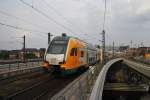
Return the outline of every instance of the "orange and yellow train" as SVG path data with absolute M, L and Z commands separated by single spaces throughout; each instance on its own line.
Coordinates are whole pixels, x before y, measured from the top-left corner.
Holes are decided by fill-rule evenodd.
M 42 67 L 45 69 L 50 69 L 56 71 L 62 72 L 66 74 L 69 74 L 74 72 L 79 71 L 79 69 L 89 68 L 88 67 L 88 66 L 94 64 L 98 61 L 100 60 L 100 53 L 98 49 L 97 50 L 94 46 L 87 44 L 89 43 L 83 42 L 83 41 L 76 38 L 67 36 L 66 34 L 62 34 L 62 36 L 56 36 L 49 45 L 45 53 L 45 59 L 44 63 Z

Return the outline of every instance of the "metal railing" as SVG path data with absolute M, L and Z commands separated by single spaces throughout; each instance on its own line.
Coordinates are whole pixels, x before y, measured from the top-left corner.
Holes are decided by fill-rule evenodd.
M 19 59 L 14 59 L 12 60 L 0 60 L 0 65 L 7 64 L 22 63 L 23 61 Z M 29 62 L 34 62 L 43 61 L 43 58 L 37 58 L 35 59 L 26 59 L 24 63 Z
M 39 61 L 37 62 L 33 62 L 19 63 L 20 62 L 16 63 L 6 64 L 0 65 L 0 80 L 4 80 L 9 78 L 14 77 L 18 75 L 22 75 L 22 74 L 34 71 L 39 69 L 42 62 L 43 61 Z
M 35 62 L 27 62 L 23 63 L 19 62 L 6 64 L 0 65 L 0 74 L 4 73 L 8 73 L 13 71 L 26 69 L 29 68 L 36 67 L 41 65 L 42 61 L 39 60 Z
M 84 73 L 75 80 L 64 89 L 50 99 L 51 100 L 87 100 L 89 97 L 92 90 L 92 88 L 99 73 L 102 67 L 102 65 L 98 64 L 97 65 L 91 66 L 90 65 L 90 69 L 86 72 Z

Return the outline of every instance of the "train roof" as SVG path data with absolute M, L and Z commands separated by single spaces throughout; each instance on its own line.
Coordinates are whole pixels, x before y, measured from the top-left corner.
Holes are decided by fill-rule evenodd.
M 71 38 L 79 40 L 85 43 L 87 43 L 82 40 L 78 38 L 70 36 L 64 35 L 65 36 L 61 35 L 63 36 L 57 36 L 52 39 L 55 40 L 69 40 Z
M 56 36 L 56 38 L 55 36 L 53 40 L 66 40 L 66 41 L 70 39 L 70 37 L 66 36 Z
M 74 37 L 72 37 L 62 34 L 62 36 L 58 36 L 54 37 L 53 41 L 54 40 L 66 40 L 67 41 L 71 38 L 73 38 L 81 41 L 87 44 L 87 48 L 91 49 L 95 49 L 97 48 L 93 45 L 82 40 L 78 38 Z

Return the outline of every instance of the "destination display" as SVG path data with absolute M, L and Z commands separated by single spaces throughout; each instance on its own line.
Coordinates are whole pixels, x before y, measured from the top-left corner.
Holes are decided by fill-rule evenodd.
M 66 44 L 68 42 L 66 41 L 54 41 L 55 44 Z

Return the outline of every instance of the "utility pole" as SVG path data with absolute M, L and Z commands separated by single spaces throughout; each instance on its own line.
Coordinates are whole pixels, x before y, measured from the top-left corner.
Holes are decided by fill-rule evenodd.
M 23 37 L 23 60 L 25 63 L 25 56 L 26 52 L 25 47 L 25 34 Z
M 102 33 L 102 52 L 103 64 L 107 63 L 106 62 L 106 58 L 104 57 L 106 57 L 105 52 L 105 30 L 103 30 Z
M 114 57 L 114 40 L 113 42 L 113 59 Z
M 131 47 L 129 48 L 132 48 L 132 45 L 133 41 L 131 40 L 130 44 L 131 42 Z
M 51 36 L 54 36 L 50 33 L 48 33 L 48 45 L 51 41 Z

